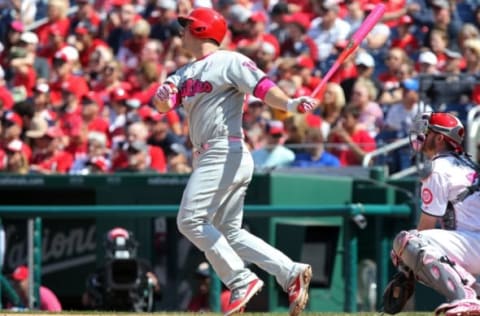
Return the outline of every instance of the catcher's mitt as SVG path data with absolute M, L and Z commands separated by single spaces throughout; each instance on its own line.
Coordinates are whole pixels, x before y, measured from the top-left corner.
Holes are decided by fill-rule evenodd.
M 396 314 L 402 311 L 402 310 L 409 298 L 413 295 L 415 287 L 415 279 L 412 273 L 409 273 L 408 276 L 402 272 L 397 272 L 392 279 L 388 284 L 383 294 L 383 312 L 390 314 Z

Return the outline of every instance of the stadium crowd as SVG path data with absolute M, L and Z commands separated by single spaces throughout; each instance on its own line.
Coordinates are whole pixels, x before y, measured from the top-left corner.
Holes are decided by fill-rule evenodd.
M 257 170 L 268 170 L 280 166 L 338 166 L 359 165 L 366 154 L 386 142 L 405 136 L 417 111 L 454 109 L 461 114 L 480 102 L 480 5 L 473 0 L 137 0 L 15 0 L 0 2 L 0 112 L 1 116 L 0 171 L 22 174 L 80 174 L 122 172 L 190 173 L 191 169 L 191 147 L 187 135 L 188 124 L 181 107 L 162 115 L 150 106 L 151 99 L 166 76 L 192 59 L 182 48 L 181 28 L 175 17 L 186 14 L 194 7 L 209 6 L 221 12 L 229 21 L 229 34 L 222 44 L 224 49 L 235 50 L 247 55 L 290 96 L 310 95 L 367 14 L 379 2 L 385 3 L 387 9 L 382 21 L 375 26 L 358 51 L 345 62 L 329 83 L 318 108 L 304 116 L 272 110 L 251 95 L 245 101 L 244 129 L 245 138 L 254 154 Z M 390 167 L 399 171 L 411 162 L 403 156 Z M 46 23 L 36 23 L 44 17 Z

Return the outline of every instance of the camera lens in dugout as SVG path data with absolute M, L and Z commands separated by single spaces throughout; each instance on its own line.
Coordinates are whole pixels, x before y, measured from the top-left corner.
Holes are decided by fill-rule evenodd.
M 132 232 L 130 232 L 123 228 L 119 227 L 115 227 L 108 232 L 106 236 L 105 241 L 104 247 L 106 252 L 106 258 L 115 259 L 124 259 L 135 258 L 137 254 L 137 248 L 138 244 L 134 237 Z

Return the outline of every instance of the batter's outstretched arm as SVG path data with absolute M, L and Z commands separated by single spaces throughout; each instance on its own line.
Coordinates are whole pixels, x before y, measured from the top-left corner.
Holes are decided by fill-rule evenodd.
M 313 108 L 317 106 L 317 101 L 311 97 L 305 96 L 300 97 L 296 98 L 289 98 L 279 87 L 275 85 L 270 88 L 266 94 L 264 100 L 265 103 L 270 106 L 278 109 L 290 112 L 301 112 L 301 113 L 312 110 Z

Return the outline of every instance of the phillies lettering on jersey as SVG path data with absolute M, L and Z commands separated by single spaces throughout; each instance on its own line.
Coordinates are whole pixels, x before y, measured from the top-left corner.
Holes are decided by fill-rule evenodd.
M 244 101 L 247 94 L 252 94 L 259 81 L 267 75 L 262 70 L 258 69 L 253 61 L 244 55 L 235 52 L 218 50 L 214 53 L 179 68 L 176 72 L 168 77 L 166 81 L 175 85 L 180 90 L 181 103 L 188 117 L 191 141 L 195 148 L 200 148 L 210 140 L 224 136 L 243 138 L 242 124 L 243 108 Z
M 199 93 L 208 93 L 212 91 L 212 85 L 210 82 L 206 81 L 202 81 L 194 79 L 187 79 L 183 84 L 180 89 L 180 93 L 181 97 L 190 97 L 194 96 Z

